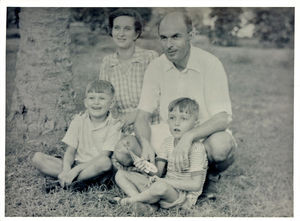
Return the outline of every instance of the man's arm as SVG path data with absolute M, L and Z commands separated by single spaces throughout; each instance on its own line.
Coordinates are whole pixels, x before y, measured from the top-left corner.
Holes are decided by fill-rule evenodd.
M 232 120 L 230 115 L 225 112 L 221 112 L 216 114 L 210 119 L 200 125 L 185 133 L 180 140 L 173 152 L 173 161 L 174 159 L 176 169 L 179 171 L 184 167 L 184 161 L 187 161 L 188 157 L 188 154 L 191 147 L 193 141 L 203 138 L 204 138 L 214 133 L 219 131 L 223 131 L 228 128 Z
M 151 130 L 149 122 L 150 121 L 151 113 L 142 110 L 138 110 L 137 119 L 136 117 L 135 126 L 135 133 L 141 144 L 142 148 L 142 157 L 147 160 L 150 160 L 150 162 L 154 163 L 154 157 L 155 153 L 153 148 L 150 144 Z

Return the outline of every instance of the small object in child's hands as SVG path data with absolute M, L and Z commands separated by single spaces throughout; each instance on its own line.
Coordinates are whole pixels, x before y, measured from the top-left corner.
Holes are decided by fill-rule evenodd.
M 158 170 L 156 166 L 153 164 L 139 157 L 130 150 L 128 148 L 128 151 L 130 155 L 134 162 L 143 161 L 144 161 L 145 167 L 144 172 L 149 173 L 149 172 L 156 173 L 157 173 Z

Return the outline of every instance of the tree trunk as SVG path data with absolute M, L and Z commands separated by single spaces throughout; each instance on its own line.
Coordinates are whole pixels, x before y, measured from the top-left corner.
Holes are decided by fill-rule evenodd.
M 49 133 L 54 133 L 63 135 L 70 120 L 71 115 L 75 108 L 74 99 L 75 94 L 72 85 L 72 75 L 69 44 L 71 43 L 68 26 L 69 26 L 70 13 L 69 9 L 63 8 L 22 8 L 20 15 L 20 37 L 21 35 L 19 50 L 17 57 L 16 71 L 17 71 L 15 82 L 16 88 L 13 94 L 11 112 L 9 122 L 18 138 L 22 137 L 26 141 L 38 138 Z

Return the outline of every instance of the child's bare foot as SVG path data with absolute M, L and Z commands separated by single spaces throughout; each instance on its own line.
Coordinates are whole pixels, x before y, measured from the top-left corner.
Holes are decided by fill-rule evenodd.
M 123 206 L 132 204 L 134 202 L 130 199 L 132 198 L 124 198 L 119 201 L 121 203 L 119 204 Z

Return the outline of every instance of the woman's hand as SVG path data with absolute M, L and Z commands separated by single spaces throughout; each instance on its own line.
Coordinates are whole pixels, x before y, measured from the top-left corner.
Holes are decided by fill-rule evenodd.
M 128 112 L 121 115 L 120 118 L 121 121 L 123 125 L 122 127 L 122 131 L 127 131 L 131 130 L 131 126 L 132 128 L 135 121 L 137 113 L 137 110 L 129 112 Z

